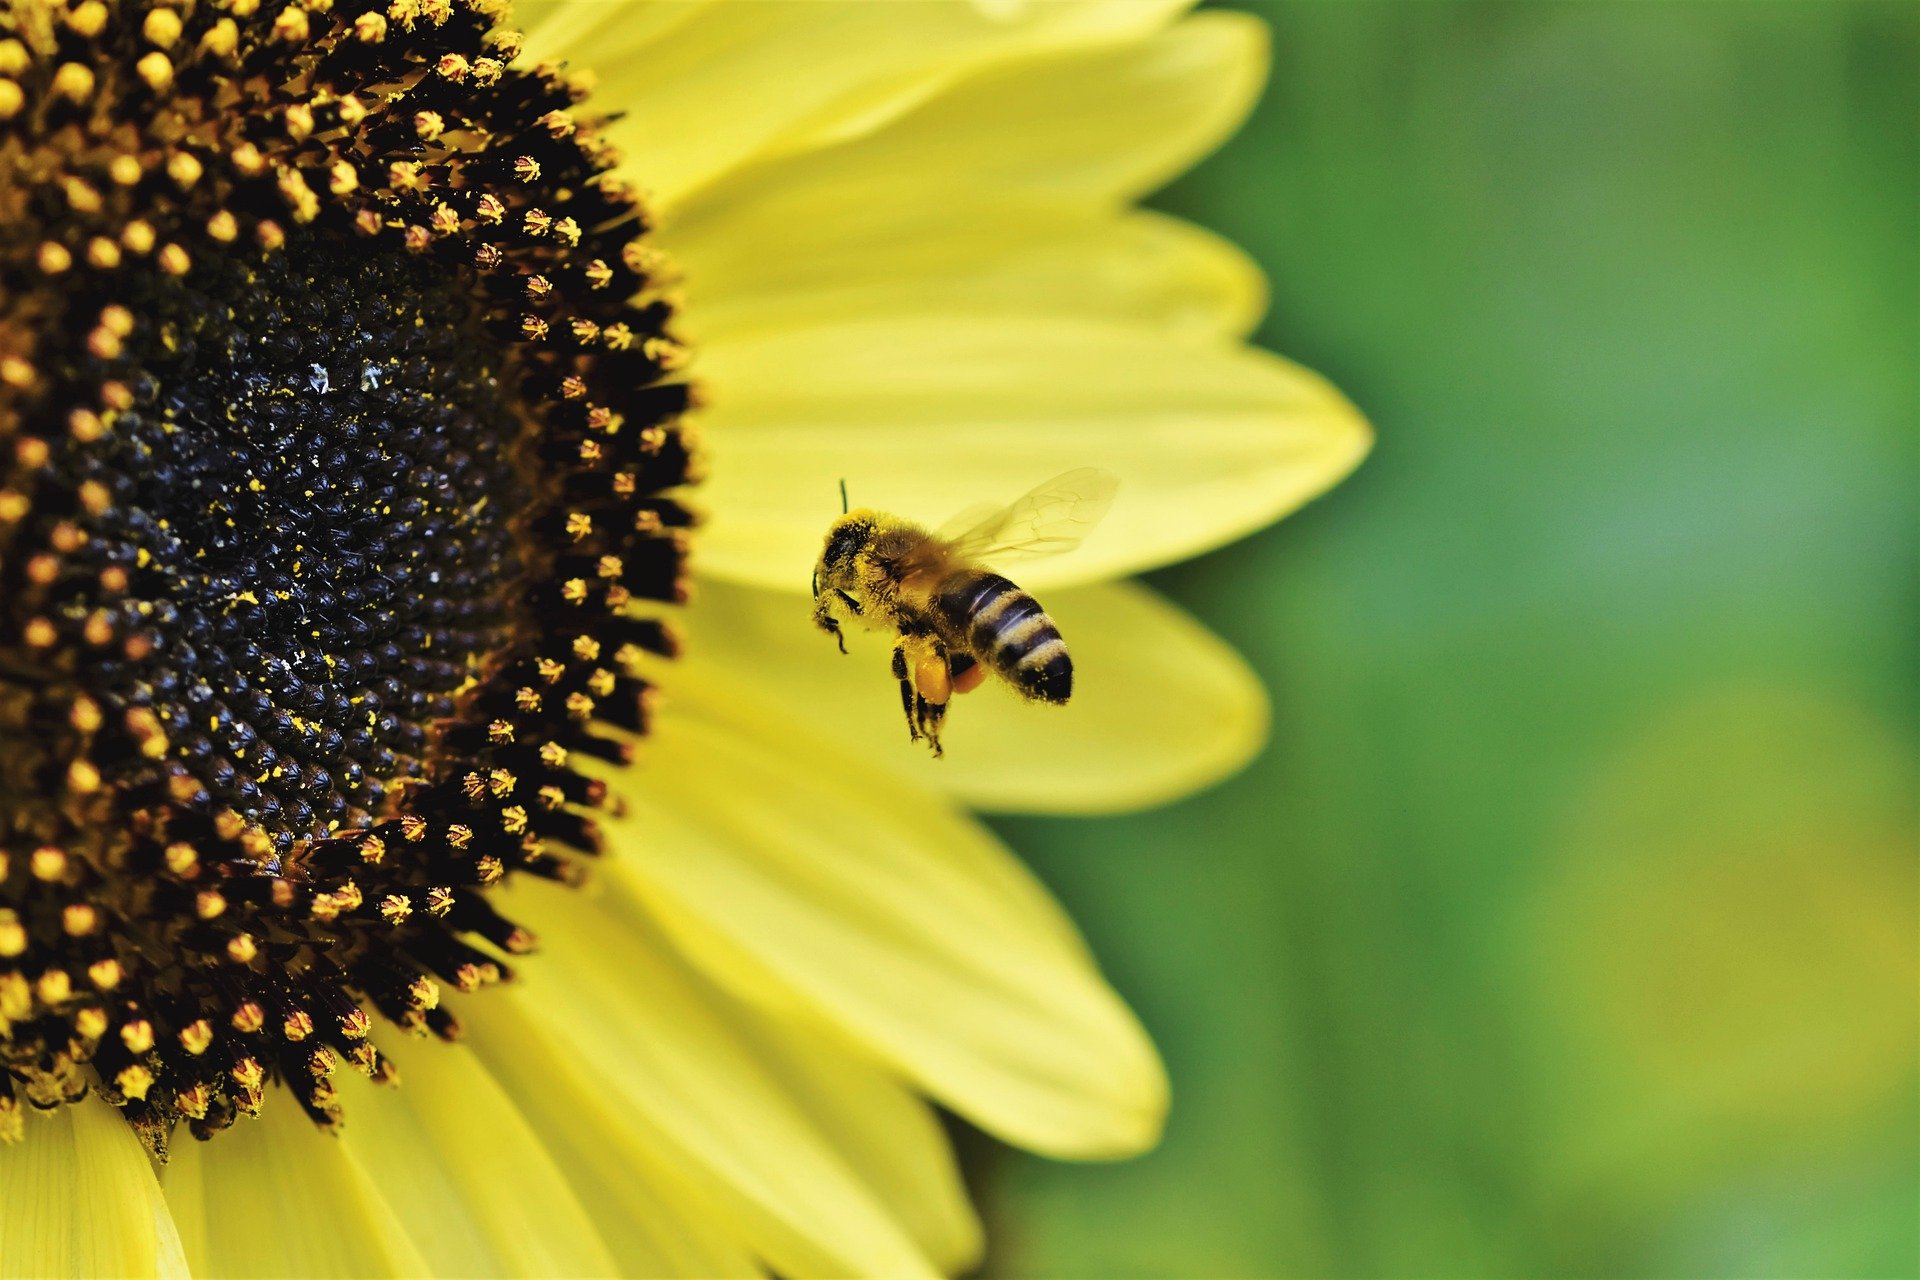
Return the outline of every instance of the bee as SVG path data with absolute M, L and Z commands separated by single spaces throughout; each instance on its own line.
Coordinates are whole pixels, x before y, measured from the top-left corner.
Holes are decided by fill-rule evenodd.
M 867 509 L 848 511 L 842 484 L 843 515 L 829 529 L 813 577 L 813 621 L 846 651 L 841 612 L 871 628 L 896 633 L 891 662 L 911 740 L 925 740 L 936 757 L 942 754 L 940 734 L 950 696 L 977 688 L 991 671 L 1029 700 L 1064 705 L 1072 693 L 1073 664 L 1058 628 L 1032 596 L 1005 577 L 981 565 L 1062 553 L 1078 545 L 1111 504 L 1118 480 L 1104 471 L 1085 467 L 1057 476 L 1005 508 L 990 503 L 966 509 L 934 533 L 893 515 Z

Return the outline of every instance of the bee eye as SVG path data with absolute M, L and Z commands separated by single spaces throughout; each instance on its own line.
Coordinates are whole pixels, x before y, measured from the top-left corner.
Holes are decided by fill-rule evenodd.
M 825 563 L 831 565 L 847 559 L 857 550 L 863 539 L 863 529 L 851 527 L 843 527 L 834 533 L 829 542 L 824 557 Z

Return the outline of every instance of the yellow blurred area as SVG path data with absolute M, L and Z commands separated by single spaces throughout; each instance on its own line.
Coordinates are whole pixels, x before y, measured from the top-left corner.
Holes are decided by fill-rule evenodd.
M 1842 1151 L 1878 1126 L 1896 1121 L 1916 1084 L 1911 1018 L 1920 976 L 1912 929 L 1916 847 L 1911 806 L 1916 757 L 1898 738 L 1855 708 L 1759 689 L 1715 691 L 1656 719 L 1604 766 L 1549 859 L 1524 954 L 1554 1060 L 1548 1085 L 1569 1091 L 1568 1130 L 1542 1146 L 1550 1174 L 1574 1187 L 1637 1170 L 1616 1184 L 1646 1195 L 1657 1185 L 1718 1175 L 1723 1167 Z

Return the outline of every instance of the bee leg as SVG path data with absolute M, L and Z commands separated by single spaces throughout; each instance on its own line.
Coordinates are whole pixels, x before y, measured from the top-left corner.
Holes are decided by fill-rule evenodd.
M 939 736 L 947 708 L 946 704 L 929 702 L 923 696 L 917 699 L 917 709 L 920 721 L 920 731 L 927 740 L 935 758 L 943 757 L 943 750 Z
M 904 714 L 907 721 L 911 741 L 917 741 L 920 736 L 916 705 L 918 698 L 910 679 L 906 651 L 906 636 L 897 639 L 893 652 L 892 661 L 893 673 L 898 681 Z
M 845 655 L 847 651 L 839 620 L 832 614 L 829 595 L 820 595 L 815 597 L 813 620 L 817 626 L 828 633 L 836 640 L 841 654 Z
M 948 657 L 945 647 L 938 639 L 929 639 L 927 651 L 914 670 L 914 682 L 917 693 L 916 716 L 920 732 L 927 740 L 936 758 L 943 755 L 939 734 L 952 690 Z

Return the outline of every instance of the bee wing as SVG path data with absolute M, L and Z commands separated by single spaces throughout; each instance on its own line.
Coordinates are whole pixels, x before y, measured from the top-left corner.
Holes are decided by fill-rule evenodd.
M 1000 561 L 1038 558 L 1062 553 L 1077 547 L 1108 510 L 1118 487 L 1117 477 L 1097 468 L 1081 468 L 1056 476 L 1007 507 L 984 505 L 969 508 L 943 526 L 938 535 L 949 543 L 949 553 L 959 559 Z

